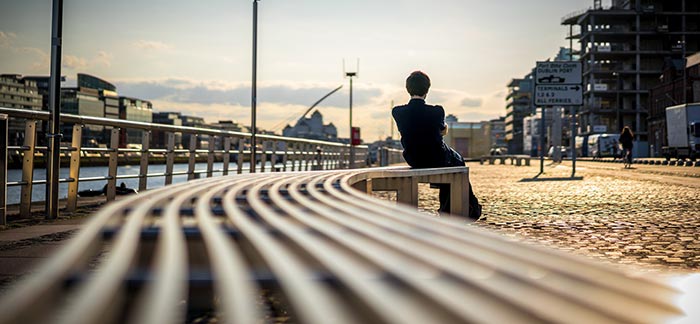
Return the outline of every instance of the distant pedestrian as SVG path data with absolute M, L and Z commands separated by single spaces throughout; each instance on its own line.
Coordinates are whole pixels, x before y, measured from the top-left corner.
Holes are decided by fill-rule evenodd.
M 621 134 L 619 138 L 619 142 L 622 146 L 623 160 L 626 168 L 631 167 L 632 161 L 632 151 L 633 147 L 634 135 L 629 126 L 625 126 L 622 130 Z
M 429 168 L 459 166 L 465 166 L 463 157 L 443 141 L 443 136 L 447 134 L 448 129 L 445 119 L 445 112 L 442 106 L 426 105 L 425 100 L 431 84 L 428 76 L 420 71 L 414 71 L 406 80 L 406 88 L 411 98 L 408 104 L 392 108 L 392 115 L 395 120 L 401 135 L 401 140 L 404 150 L 403 155 L 408 164 L 414 168 Z M 481 206 L 473 192 L 469 182 L 469 217 L 476 220 L 481 217 Z M 449 185 L 439 184 L 440 212 L 449 212 L 450 202 L 450 190 Z

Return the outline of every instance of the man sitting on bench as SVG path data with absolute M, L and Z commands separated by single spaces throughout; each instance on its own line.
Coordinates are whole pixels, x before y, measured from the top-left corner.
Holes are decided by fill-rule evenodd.
M 447 125 L 445 121 L 445 113 L 443 107 L 438 105 L 434 106 L 425 104 L 425 100 L 430 86 L 430 79 L 426 74 L 420 71 L 414 71 L 406 80 L 406 88 L 411 97 L 410 101 L 405 105 L 394 107 L 392 111 L 392 115 L 397 124 L 404 150 L 403 155 L 408 164 L 414 168 L 430 168 L 460 166 L 465 166 L 463 157 L 443 141 L 443 136 L 447 134 Z M 449 184 L 439 184 L 440 191 L 439 195 L 440 205 L 439 212 L 449 212 L 450 204 L 449 199 L 450 195 Z M 481 217 L 481 207 L 469 184 L 469 218 L 476 220 Z

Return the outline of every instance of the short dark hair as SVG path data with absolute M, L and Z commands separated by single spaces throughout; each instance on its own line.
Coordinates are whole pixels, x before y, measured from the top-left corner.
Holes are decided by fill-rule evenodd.
M 421 71 L 415 71 L 410 74 L 406 80 L 406 89 L 410 95 L 425 96 L 428 92 L 431 85 L 428 75 Z

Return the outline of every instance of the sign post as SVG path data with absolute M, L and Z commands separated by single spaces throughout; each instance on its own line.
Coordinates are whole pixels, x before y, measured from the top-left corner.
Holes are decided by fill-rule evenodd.
M 540 175 L 544 170 L 544 153 L 546 144 L 544 140 L 544 123 L 546 122 L 544 110 L 546 107 L 563 106 L 571 106 L 572 121 L 575 119 L 575 106 L 583 105 L 582 66 L 581 62 L 565 61 L 548 61 L 546 62 L 537 62 L 535 77 L 535 87 L 534 96 L 535 106 L 542 106 L 542 113 L 540 141 L 541 148 L 540 157 Z M 572 122 L 571 139 L 572 143 L 575 141 L 574 135 L 575 122 Z M 576 161 L 575 160 L 575 148 L 572 144 L 572 161 Z M 574 162 L 573 167 L 572 178 L 575 173 L 575 162 Z

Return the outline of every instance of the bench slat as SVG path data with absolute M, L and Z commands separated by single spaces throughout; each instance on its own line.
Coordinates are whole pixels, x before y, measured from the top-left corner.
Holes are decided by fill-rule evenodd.
M 411 193 L 416 182 L 463 184 L 469 173 L 466 167 L 415 170 L 404 167 L 360 170 L 248 174 L 202 179 L 145 192 L 112 204 L 97 213 L 77 237 L 26 281 L 5 296 L 0 304 L 0 323 L 24 321 L 99 322 L 125 320 L 132 322 L 181 322 L 190 312 L 207 311 L 220 314 L 226 322 L 250 323 L 269 316 L 256 299 L 270 288 L 288 302 L 295 320 L 306 323 L 347 322 L 425 323 L 502 322 L 662 322 L 682 315 L 673 300 L 679 293 L 664 283 L 642 278 L 634 278 L 582 258 L 509 240 L 466 224 L 463 217 L 433 216 L 418 212 L 415 207 L 379 200 L 353 187 L 370 189 L 374 180 L 380 189 L 396 189 L 409 182 Z M 107 250 L 93 271 L 90 260 L 101 250 Z M 186 229 L 199 231 L 200 235 L 185 235 Z M 143 235 L 144 230 L 152 228 L 155 235 Z M 455 200 L 467 198 L 464 189 Z M 117 235 L 102 235 L 107 230 Z M 79 273 L 81 280 L 71 280 Z

